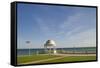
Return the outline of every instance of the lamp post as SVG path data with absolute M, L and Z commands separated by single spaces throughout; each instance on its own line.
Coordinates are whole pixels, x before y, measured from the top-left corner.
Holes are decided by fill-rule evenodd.
M 29 53 L 29 57 L 30 55 L 30 45 L 28 51 Z M 27 44 L 30 44 L 30 41 L 26 41 Z

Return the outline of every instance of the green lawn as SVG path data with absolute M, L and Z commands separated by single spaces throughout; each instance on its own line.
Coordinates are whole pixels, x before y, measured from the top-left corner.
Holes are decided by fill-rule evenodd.
M 96 56 L 69 56 L 67 57 L 66 55 L 66 57 L 59 59 L 51 60 L 43 62 L 38 62 L 41 63 L 51 63 L 64 62 L 68 62 L 81 61 L 85 61 L 92 60 L 96 60 Z M 50 58 L 54 58 L 59 57 L 61 56 L 53 55 L 32 55 L 30 56 L 18 56 L 17 58 L 17 62 L 18 64 L 30 62 L 41 60 L 49 59 Z M 38 64 L 37 62 L 36 64 Z
M 30 56 L 18 56 L 17 58 L 17 62 L 18 64 L 23 63 L 34 61 L 36 61 L 45 59 L 58 57 L 60 56 L 52 55 L 32 55 Z
M 71 56 L 69 57 L 65 57 L 58 60 L 59 59 L 55 60 L 51 60 L 46 62 L 40 62 L 43 63 L 53 63 L 64 62 L 68 62 L 81 61 L 87 61 L 92 60 L 96 60 L 96 56 Z

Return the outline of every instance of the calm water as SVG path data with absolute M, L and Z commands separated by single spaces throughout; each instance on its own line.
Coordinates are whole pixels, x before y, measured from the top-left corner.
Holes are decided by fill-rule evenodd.
M 86 47 L 82 48 L 56 48 L 58 54 L 59 53 L 96 53 L 96 47 Z M 38 48 L 34 49 L 30 49 L 30 54 L 37 54 L 37 52 L 40 54 L 44 54 L 45 53 L 45 49 L 43 48 Z M 28 55 L 29 53 L 29 49 L 17 49 L 17 55 Z

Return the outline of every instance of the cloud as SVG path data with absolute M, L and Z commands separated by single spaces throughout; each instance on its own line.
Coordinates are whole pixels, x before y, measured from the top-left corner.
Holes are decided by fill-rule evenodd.
M 76 35 L 79 31 L 83 29 L 83 27 L 81 26 L 78 27 L 66 33 L 66 36 L 69 37 L 73 35 L 74 33 L 74 36 L 76 32 Z
M 66 44 L 68 44 L 68 46 L 72 46 L 81 47 L 86 47 L 91 46 L 89 47 L 94 46 L 96 46 L 96 30 L 94 29 L 88 29 L 90 30 L 86 30 L 82 32 L 78 33 L 75 35 L 74 34 L 69 38 L 66 39 Z
M 49 32 L 50 34 L 50 29 L 47 24 L 46 24 L 44 19 L 38 17 L 34 19 L 36 20 L 36 22 L 39 27 L 40 30 L 43 34 L 48 35 Z
M 71 28 L 73 23 L 79 23 L 77 21 L 81 18 L 83 14 L 81 13 L 77 13 L 73 15 L 67 17 L 63 23 L 62 23 L 60 27 L 61 29 L 65 29 L 65 28 L 70 26 Z M 73 26 L 74 26 L 74 25 L 73 24 Z
M 62 23 L 61 21 L 61 25 L 57 26 L 59 27 L 59 31 L 55 33 L 56 35 L 56 37 L 62 36 L 63 35 L 70 36 L 74 33 L 77 33 L 81 30 L 85 28 L 81 25 L 79 26 L 75 25 L 77 24 L 81 24 L 80 23 L 79 21 L 83 18 L 80 18 L 85 14 L 81 13 L 76 13 L 73 15 L 69 16 L 66 18 L 65 19 Z

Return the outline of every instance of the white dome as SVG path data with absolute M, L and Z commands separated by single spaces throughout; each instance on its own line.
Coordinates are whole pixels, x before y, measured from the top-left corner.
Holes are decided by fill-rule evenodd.
M 56 46 L 55 42 L 52 40 L 47 40 L 45 44 L 45 46 Z

